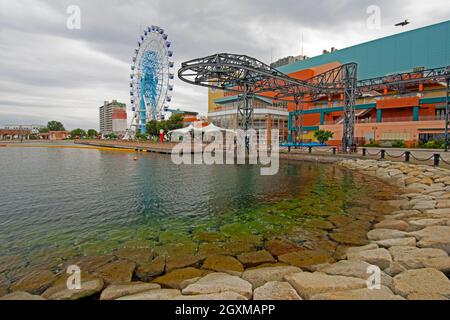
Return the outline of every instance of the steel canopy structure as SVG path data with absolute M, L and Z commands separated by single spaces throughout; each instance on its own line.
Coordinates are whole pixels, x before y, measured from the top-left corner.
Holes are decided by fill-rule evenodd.
M 183 81 L 195 85 L 235 92 L 242 95 L 242 99 L 238 109 L 241 127 L 245 130 L 250 129 L 253 112 L 251 101 L 256 94 L 269 93 L 274 94 L 273 99 L 278 100 L 292 101 L 298 104 L 307 96 L 310 101 L 318 99 L 325 94 L 344 93 L 345 117 L 345 124 L 349 127 L 344 130 L 345 132 L 342 143 L 343 151 L 349 151 L 353 145 L 354 139 L 353 127 L 355 119 L 354 108 L 356 93 L 356 77 L 357 65 L 353 63 L 343 65 L 307 80 L 301 80 L 293 78 L 273 68 L 254 58 L 244 55 L 220 53 L 209 56 L 184 62 L 178 72 L 179 78 Z
M 450 108 L 450 66 L 402 73 L 358 81 L 357 76 L 357 63 L 344 64 L 308 79 L 304 80 L 295 79 L 273 68 L 254 58 L 244 55 L 221 53 L 184 62 L 178 72 L 178 76 L 181 80 L 191 84 L 239 93 L 242 101 L 238 107 L 238 113 L 241 119 L 240 124 L 244 130 L 250 128 L 253 111 L 252 100 L 255 94 L 270 93 L 271 99 L 294 102 L 297 106 L 301 102 L 311 102 L 335 94 L 342 94 L 344 102 L 342 152 L 352 152 L 354 148 L 355 100 L 364 93 L 385 88 L 389 88 L 401 92 L 408 85 L 413 83 L 440 82 L 445 83 L 447 91 L 445 126 L 447 149 L 449 145 Z

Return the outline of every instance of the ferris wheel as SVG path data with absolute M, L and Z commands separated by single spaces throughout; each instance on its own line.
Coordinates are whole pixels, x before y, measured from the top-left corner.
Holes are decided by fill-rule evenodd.
M 140 37 L 132 59 L 130 79 L 130 90 L 132 117 L 131 128 L 133 132 L 146 133 L 146 123 L 151 120 L 164 120 L 164 112 L 168 110 L 168 105 L 172 98 L 174 74 L 173 71 L 174 63 L 170 59 L 173 55 L 173 51 L 170 50 L 172 44 L 167 40 L 168 36 L 163 29 L 157 26 L 151 26 L 146 29 Z

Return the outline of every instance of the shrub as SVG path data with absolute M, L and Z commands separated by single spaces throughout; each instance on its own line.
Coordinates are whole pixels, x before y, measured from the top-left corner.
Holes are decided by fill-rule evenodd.
M 405 142 L 401 140 L 397 141 L 396 141 L 392 143 L 392 147 L 397 148 L 405 148 L 406 146 Z

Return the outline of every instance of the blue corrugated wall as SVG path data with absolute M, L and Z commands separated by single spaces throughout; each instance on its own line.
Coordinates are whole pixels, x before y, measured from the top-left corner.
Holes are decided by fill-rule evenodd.
M 376 77 L 394 73 L 408 71 L 415 67 L 421 67 L 430 68 L 441 67 L 450 65 L 450 19 L 448 21 L 414 30 L 405 32 L 368 42 L 315 57 L 278 68 L 281 72 L 289 73 L 336 61 L 341 63 L 358 62 L 358 79 L 364 79 Z

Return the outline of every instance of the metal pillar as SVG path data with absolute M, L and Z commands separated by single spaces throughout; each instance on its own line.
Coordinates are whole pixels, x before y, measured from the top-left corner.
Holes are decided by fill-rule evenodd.
M 343 126 L 342 149 L 343 152 L 353 152 L 355 143 L 354 138 L 355 114 L 355 101 L 356 91 L 357 69 L 357 65 L 346 65 L 343 70 L 344 96 L 344 119 Z
M 445 122 L 445 152 L 448 152 L 449 148 L 450 141 L 449 140 L 449 136 L 450 116 L 450 78 L 446 78 L 446 103 Z
M 250 89 L 248 85 L 245 86 L 245 91 L 242 95 L 242 97 L 241 101 L 238 106 L 238 113 L 240 122 L 240 126 L 242 130 L 247 130 L 253 126 L 253 94 Z

